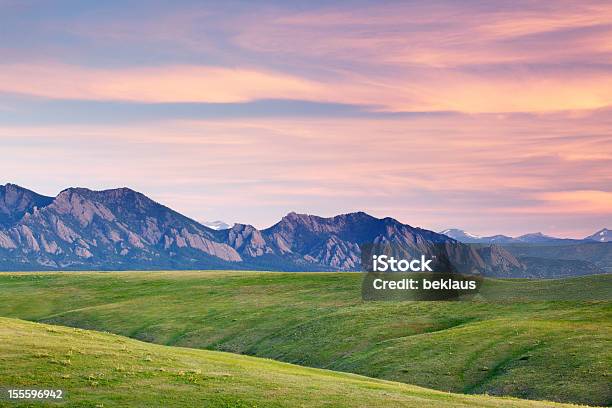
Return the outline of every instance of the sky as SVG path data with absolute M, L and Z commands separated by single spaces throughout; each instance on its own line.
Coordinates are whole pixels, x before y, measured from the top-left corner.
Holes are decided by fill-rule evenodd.
M 74 186 L 102 189 L 128 186 L 196 220 L 218 220 L 269 227 L 290 211 L 327 216 L 360 210 L 436 231 L 456 227 L 481 235 L 502 233 L 510 236 L 539 231 L 550 235 L 581 238 L 612 224 L 612 3 L 604 1 L 362 1 L 340 2 L 232 1 L 222 2 L 182 1 L 28 1 L 0 0 L 0 184 L 15 183 L 49 196 Z

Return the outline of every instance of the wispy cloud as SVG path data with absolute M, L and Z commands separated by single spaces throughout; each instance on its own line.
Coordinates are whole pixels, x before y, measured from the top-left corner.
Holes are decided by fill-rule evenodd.
M 141 102 L 146 103 L 239 103 L 268 99 L 280 99 L 360 105 L 382 111 L 453 111 L 471 113 L 502 112 L 541 112 L 565 110 L 596 109 L 612 105 L 612 76 L 607 72 L 593 72 L 585 76 L 559 74 L 555 77 L 525 76 L 520 82 L 513 78 L 460 73 L 414 72 L 412 77 L 376 78 L 347 73 L 343 79 L 335 81 L 312 80 L 279 73 L 242 69 L 233 69 L 203 66 L 172 66 L 148 68 L 107 69 L 89 68 L 54 63 L 33 65 L 15 64 L 0 65 L 0 92 L 14 93 L 56 99 Z
M 538 194 L 536 198 L 540 201 L 540 205 L 536 207 L 526 208 L 518 208 L 516 212 L 525 212 L 541 214 L 548 214 L 552 213 L 563 214 L 579 214 L 581 213 L 590 214 L 594 213 L 612 215 L 612 191 L 586 190 L 576 190 L 574 191 L 567 191 L 549 192 Z
M 494 112 L 543 112 L 605 108 L 612 105 L 612 5 L 604 2 L 562 2 L 546 3 L 526 1 L 521 5 L 443 2 L 402 4 L 391 3 L 350 7 L 346 6 L 308 7 L 306 11 L 297 11 L 288 6 L 267 5 L 254 13 L 240 13 L 230 7 L 207 8 L 187 7 L 165 10 L 148 9 L 145 17 L 135 21 L 129 12 L 125 18 L 77 19 L 43 25 L 35 44 L 67 36 L 76 44 L 73 49 L 62 48 L 63 59 L 72 63 L 60 62 L 43 51 L 46 59 L 25 55 L 11 62 L 9 57 L 0 68 L 0 91 L 62 99 L 105 100 L 151 102 L 199 102 L 228 103 L 270 99 L 286 99 L 368 106 L 383 111 L 454 111 L 471 113 Z M 89 55 L 89 47 L 105 57 L 106 63 L 79 62 L 78 55 Z M 152 54 L 159 55 L 159 59 L 146 63 Z M 119 65 L 112 52 L 121 56 Z
M 39 63 L 30 65 L 20 64 L 10 64 L 0 65 L 0 91 L 59 99 L 105 100 L 149 102 L 214 102 L 218 103 L 241 102 L 259 99 L 283 98 L 292 95 L 297 99 L 309 99 L 308 95 L 315 94 L 318 85 L 302 79 L 283 74 L 252 70 L 201 66 L 173 66 L 142 68 L 112 69 L 90 68 L 54 63 Z

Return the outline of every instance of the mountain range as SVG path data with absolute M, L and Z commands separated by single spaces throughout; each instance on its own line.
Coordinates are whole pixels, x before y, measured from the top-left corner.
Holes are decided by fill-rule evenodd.
M 403 224 L 392 218 L 381 219 L 359 212 L 327 218 L 303 214 L 289 213 L 273 226 L 260 230 L 250 225 L 236 224 L 230 228 L 210 228 L 128 188 L 95 191 L 84 188 L 67 188 L 54 197 L 47 197 L 13 184 L 0 186 L 0 270 L 115 270 L 138 269 L 252 269 L 320 271 L 356 271 L 361 269 L 361 245 L 366 244 L 392 244 L 409 253 L 421 253 L 444 261 L 446 266 L 483 275 L 522 277 L 548 277 L 602 272 L 586 260 L 569 271 L 549 270 L 545 263 L 536 268 L 533 260 L 526 263 L 500 245 L 469 245 L 447 235 Z M 530 273 L 528 265 L 538 273 Z M 535 258 L 528 253 L 525 258 Z
M 505 244 L 521 244 L 525 243 L 532 244 L 537 244 L 546 243 L 550 244 L 557 243 L 577 243 L 583 241 L 587 241 L 608 242 L 612 241 L 612 231 L 606 228 L 604 228 L 582 239 L 576 239 L 560 238 L 547 235 L 540 232 L 525 234 L 520 236 L 514 237 L 499 234 L 490 236 L 483 236 L 475 235 L 460 229 L 453 228 L 440 231 L 440 233 L 448 236 L 460 242 L 466 243 Z
M 504 235 L 478 236 L 459 229 L 447 229 L 439 232 L 469 245 L 499 245 L 518 259 L 525 265 L 526 275 L 533 277 L 542 277 L 580 275 L 605 272 L 612 272 L 612 234 L 609 229 L 605 228 L 582 239 L 572 239 L 552 237 L 539 232 L 513 237 Z

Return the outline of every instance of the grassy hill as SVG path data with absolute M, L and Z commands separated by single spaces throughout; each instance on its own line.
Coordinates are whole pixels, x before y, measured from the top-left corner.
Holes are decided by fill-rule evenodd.
M 395 407 L 550 407 L 554 404 L 481 396 L 469 396 L 445 393 L 399 383 L 372 379 L 355 375 L 302 367 L 264 359 L 219 352 L 153 345 L 115 335 L 0 318 L 0 387 L 23 388 L 63 389 L 66 394 L 62 405 L 70 407 L 102 407 L 109 406 L 152 407 L 160 406 L 169 407 L 201 406 L 216 407 Z M 4 395 L 0 399 L 0 404 L 8 407 L 37 405 L 33 403 L 16 404 L 2 399 Z
M 548 281 L 488 281 L 494 291 L 507 294 L 505 302 L 362 302 L 361 297 L 361 278 L 360 274 L 332 273 L 321 274 L 220 272 L 135 272 L 131 273 L 27 273 L 0 274 L 0 316 L 106 331 L 160 344 L 220 350 L 271 358 L 301 365 L 345 371 L 453 392 L 490 394 L 604 405 L 612 405 L 610 382 L 612 362 L 612 304 L 608 301 L 590 301 L 593 295 L 611 293 L 612 275 Z

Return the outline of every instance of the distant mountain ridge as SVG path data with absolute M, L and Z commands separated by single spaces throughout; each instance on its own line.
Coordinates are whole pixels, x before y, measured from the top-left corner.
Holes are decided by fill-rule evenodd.
M 472 245 L 490 245 L 501 246 L 508 252 L 517 258 L 525 268 L 525 275 L 532 277 L 543 277 L 583 275 L 607 272 L 612 272 L 612 234 L 609 229 L 605 228 L 583 239 L 567 239 L 548 236 L 541 233 L 532 233 L 514 237 L 502 235 L 482 236 L 471 234 L 459 229 L 447 229 L 440 232 L 461 242 Z
M 15 185 L 0 186 L 0 270 L 50 270 L 203 269 L 260 269 L 293 271 L 357 271 L 361 269 L 361 244 L 392 244 L 409 253 L 418 253 L 444 260 L 446 266 L 484 275 L 522 277 L 530 276 L 525 262 L 498 245 L 467 245 L 449 236 L 404 224 L 392 218 L 378 219 L 363 212 L 349 213 L 327 218 L 291 212 L 273 226 L 260 230 L 250 225 L 237 224 L 227 229 L 212 229 L 128 188 L 95 191 L 84 188 L 67 188 L 54 197 L 46 197 Z M 537 275 L 546 277 L 547 267 L 541 265 Z
M 612 232 L 604 228 L 592 235 L 581 240 L 579 239 L 560 238 L 546 235 L 540 232 L 530 233 L 515 237 L 512 237 L 500 234 L 489 236 L 481 236 L 475 235 L 460 229 L 453 228 L 440 231 L 440 233 L 464 243 L 504 244 L 539 243 L 565 243 L 578 242 L 586 240 L 594 240 L 602 242 L 607 242 L 612 239 Z

